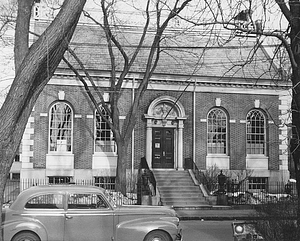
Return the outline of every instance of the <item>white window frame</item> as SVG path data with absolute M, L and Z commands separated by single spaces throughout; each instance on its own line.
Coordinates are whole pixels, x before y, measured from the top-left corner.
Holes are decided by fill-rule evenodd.
M 95 110 L 94 127 L 94 153 L 107 153 L 105 152 L 111 153 L 115 153 L 117 152 L 115 139 L 112 131 L 107 122 L 105 122 L 103 118 L 99 115 L 97 110 Z M 99 107 L 106 118 L 110 119 L 105 109 L 101 104 Z M 102 137 L 101 134 L 105 134 Z
M 268 186 L 268 178 L 266 177 L 249 177 L 248 182 L 248 189 L 251 190 L 267 190 Z
M 252 109 L 247 113 L 246 120 L 246 151 L 247 155 L 261 155 L 266 156 L 266 147 L 267 141 L 266 143 L 267 133 L 267 123 L 265 114 L 259 109 Z M 260 122 L 262 121 L 264 122 L 261 126 Z M 251 115 L 253 116 L 251 119 Z
M 53 104 L 50 108 L 49 113 L 49 124 L 48 141 L 49 145 L 48 146 L 49 152 L 54 153 L 72 153 L 73 149 L 73 123 L 74 125 L 73 118 L 73 110 L 72 108 L 67 102 L 63 101 L 58 101 Z M 56 119 L 55 121 L 54 119 L 52 123 L 53 114 L 52 116 L 52 111 L 54 107 L 63 104 L 69 109 L 70 113 L 67 114 L 71 117 L 69 118 L 71 119 L 66 122 L 70 125 L 65 128 L 56 127 L 57 124 L 61 124 L 64 122 L 61 120 L 59 120 L 59 117 L 65 116 L 63 112 L 58 113 L 58 115 L 56 115 Z M 51 135 L 53 130 L 54 132 L 55 130 L 60 131 L 67 131 L 68 135 L 62 134 Z M 55 139 L 57 140 L 51 140 L 52 136 L 57 138 Z
M 213 108 L 208 112 L 207 117 L 207 153 L 210 155 L 228 155 L 228 139 L 229 141 L 228 134 L 228 116 L 226 112 L 221 108 Z M 213 114 L 218 114 L 217 118 L 216 115 L 210 116 Z M 218 128 L 221 128 L 221 131 L 218 131 Z M 222 130 L 225 128 L 225 131 Z M 222 136 L 225 135 L 225 138 Z

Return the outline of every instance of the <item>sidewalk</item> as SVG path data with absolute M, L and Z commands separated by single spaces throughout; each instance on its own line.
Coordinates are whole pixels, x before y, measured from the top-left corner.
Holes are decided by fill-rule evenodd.
M 255 215 L 256 215 L 256 211 L 250 207 L 242 207 L 220 206 L 211 206 L 206 206 L 188 207 L 184 206 L 180 207 L 179 206 L 175 207 L 174 208 L 178 215 L 181 221 L 182 220 L 237 220 L 252 220 Z

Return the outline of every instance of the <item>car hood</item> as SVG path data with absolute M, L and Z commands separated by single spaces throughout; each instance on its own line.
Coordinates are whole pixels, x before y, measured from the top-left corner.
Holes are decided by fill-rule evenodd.
M 121 205 L 123 206 L 118 206 L 116 209 L 116 214 L 123 215 L 158 215 L 167 216 L 176 217 L 176 213 L 174 209 L 170 207 L 166 206 L 156 206 L 136 205 Z

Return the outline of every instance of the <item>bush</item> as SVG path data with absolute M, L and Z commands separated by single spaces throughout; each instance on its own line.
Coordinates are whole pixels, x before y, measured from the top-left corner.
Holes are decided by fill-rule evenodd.
M 297 236 L 297 226 L 296 222 L 297 212 L 297 200 L 291 199 L 292 200 L 281 201 L 274 203 L 270 203 L 264 204 L 257 206 L 257 210 L 259 215 L 256 224 L 256 230 L 264 237 L 266 241 L 298 241 Z

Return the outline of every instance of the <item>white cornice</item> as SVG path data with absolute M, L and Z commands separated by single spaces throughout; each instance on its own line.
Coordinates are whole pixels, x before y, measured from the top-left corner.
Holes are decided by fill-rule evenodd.
M 241 94 L 247 94 L 270 95 L 285 95 L 289 88 L 288 86 L 283 86 L 267 85 L 266 83 L 263 85 L 254 85 L 250 83 L 246 84 L 245 83 L 223 82 L 213 82 L 208 78 L 203 79 L 205 80 L 199 81 L 196 80 L 196 85 L 194 82 L 188 85 L 188 83 L 184 81 L 176 80 L 151 80 L 148 85 L 148 90 L 162 90 L 181 91 L 185 90 L 187 92 L 207 92 Z M 73 76 L 68 76 L 56 75 L 49 81 L 48 85 L 55 85 L 78 86 L 84 86 L 81 82 Z M 97 86 L 105 88 L 109 87 L 109 79 L 104 77 L 100 78 L 98 76 L 95 80 L 96 87 Z M 130 79 L 123 84 L 123 88 L 130 89 L 137 88 L 138 84 L 138 79 Z M 91 85 L 87 79 L 88 86 L 92 86 Z

